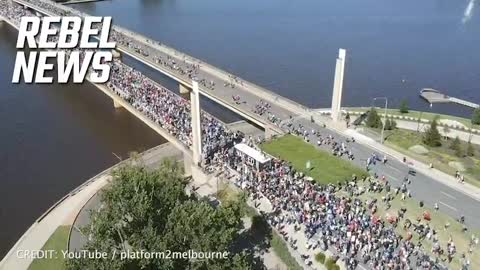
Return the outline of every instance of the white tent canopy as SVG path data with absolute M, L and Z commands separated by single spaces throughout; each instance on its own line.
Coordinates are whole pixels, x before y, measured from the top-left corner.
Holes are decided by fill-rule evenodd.
M 254 159 L 258 162 L 262 164 L 269 162 L 272 159 L 259 151 L 243 143 L 239 143 L 234 146 L 236 150 L 241 152 L 250 157 Z

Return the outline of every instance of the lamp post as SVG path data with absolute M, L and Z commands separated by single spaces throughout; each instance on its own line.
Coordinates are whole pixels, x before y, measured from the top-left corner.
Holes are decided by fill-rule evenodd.
M 382 125 L 381 137 L 381 141 L 380 141 L 383 145 L 384 141 L 384 135 L 385 125 L 387 118 L 388 100 L 388 98 L 386 97 L 376 97 L 372 99 L 372 103 L 373 105 L 375 100 L 376 101 L 378 99 L 384 99 L 385 101 L 385 106 L 384 119 L 384 123 Z

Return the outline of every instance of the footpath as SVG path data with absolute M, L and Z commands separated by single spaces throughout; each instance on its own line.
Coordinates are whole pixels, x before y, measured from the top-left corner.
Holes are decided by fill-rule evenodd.
M 111 180 L 110 172 L 119 166 L 131 161 L 130 159 L 121 162 L 115 165 L 93 177 L 72 191 L 61 199 L 36 220 L 0 262 L 0 270 L 22 270 L 27 269 L 34 259 L 30 258 L 21 258 L 17 256 L 17 252 L 23 250 L 40 250 L 58 227 L 64 225 L 72 225 L 78 214 L 87 202 Z M 138 156 L 138 160 L 134 160 L 134 162 L 141 162 L 146 165 L 157 162 L 166 157 L 170 157 L 181 153 L 173 147 L 169 142 L 153 148 L 144 152 Z

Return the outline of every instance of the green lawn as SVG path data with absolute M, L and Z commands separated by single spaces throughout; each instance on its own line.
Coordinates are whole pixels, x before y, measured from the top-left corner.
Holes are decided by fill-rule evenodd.
M 67 250 L 67 243 L 70 231 L 71 226 L 65 226 L 59 226 L 55 231 L 50 237 L 42 248 L 42 250 L 56 250 L 56 258 L 48 259 L 35 259 L 29 267 L 28 270 L 60 270 L 65 269 L 65 261 L 63 257 L 62 250 Z
M 262 150 L 278 158 L 288 161 L 294 166 L 296 170 L 304 172 L 307 175 L 311 177 L 321 184 L 335 183 L 351 178 L 353 174 L 360 176 L 367 175 L 367 172 L 345 160 L 334 156 L 327 152 L 316 148 L 312 145 L 293 135 L 286 135 L 261 145 Z M 306 169 L 307 160 L 311 162 L 311 169 Z
M 286 243 L 276 232 L 272 230 L 272 238 L 270 242 L 270 244 L 272 248 L 277 255 L 287 266 L 289 270 L 301 270 L 302 268 L 298 263 L 295 258 L 291 255 Z
M 431 221 L 426 221 L 422 219 L 422 223 L 427 223 L 438 232 L 441 245 L 444 249 L 451 236 L 457 248 L 457 255 L 449 266 L 449 269 L 461 269 L 460 265 L 459 255 L 464 253 L 468 255 L 471 261 L 471 269 L 480 269 L 480 247 L 476 246 L 472 255 L 468 253 L 468 245 L 471 235 L 475 234 L 477 238 L 479 235 L 479 228 L 474 228 L 466 233 L 462 233 L 462 225 L 453 218 L 445 214 L 436 211 L 426 206 L 420 207 L 418 202 L 413 198 L 402 201 L 399 194 L 391 203 L 391 208 L 386 210 L 385 205 L 382 201 L 382 196 L 387 196 L 385 191 L 381 193 L 364 193 L 359 198 L 365 202 L 368 200 L 377 199 L 379 203 L 379 207 L 376 214 L 383 219 L 385 219 L 387 215 L 397 216 L 397 211 L 403 207 L 407 209 L 404 219 L 401 220 L 395 231 L 404 237 L 408 234 L 403 228 L 404 221 L 408 218 L 413 222 L 416 223 L 417 217 L 422 217 L 424 211 L 428 211 L 431 215 Z M 422 242 L 426 251 L 431 252 L 432 241 L 425 239 Z M 413 238 L 416 243 L 418 240 L 418 235 L 413 232 Z M 448 230 L 444 230 L 444 225 L 447 223 L 451 224 Z M 439 203 L 440 208 L 445 207 Z M 347 195 L 344 191 L 341 195 Z M 362 185 L 361 181 L 358 185 Z

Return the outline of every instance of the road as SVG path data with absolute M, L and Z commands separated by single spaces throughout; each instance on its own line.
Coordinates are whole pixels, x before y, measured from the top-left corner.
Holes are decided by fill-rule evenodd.
M 439 204 L 440 211 L 445 213 L 454 218 L 458 218 L 462 215 L 465 216 L 467 225 L 474 228 L 480 228 L 480 202 L 452 188 L 441 183 L 427 175 L 417 172 L 416 176 L 410 176 L 412 183 L 409 187 L 413 197 L 420 201 L 424 201 L 427 206 L 432 208 L 435 203 Z M 380 176 L 385 175 L 387 180 L 395 187 L 400 186 L 409 169 L 407 164 L 389 157 L 387 164 L 385 165 L 378 161 L 376 166 L 371 166 L 371 173 L 375 172 Z M 384 154 L 369 147 L 356 142 L 347 144 L 352 151 L 355 157 L 354 164 L 365 168 L 366 160 L 374 153 L 383 158 Z M 321 134 L 326 136 L 331 135 L 335 137 L 337 141 L 346 141 L 346 137 L 328 129 L 326 129 L 304 117 L 299 117 L 294 120 L 295 125 L 302 124 L 308 130 L 320 130 Z M 317 138 L 310 135 L 310 143 L 316 146 Z M 322 149 L 332 150 L 323 146 Z

